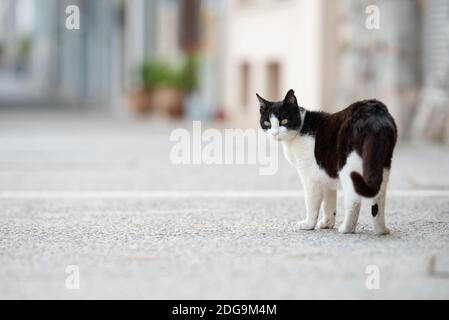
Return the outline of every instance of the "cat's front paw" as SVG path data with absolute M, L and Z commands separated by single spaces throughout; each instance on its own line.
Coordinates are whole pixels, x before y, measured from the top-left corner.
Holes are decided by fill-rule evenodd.
M 326 219 L 323 217 L 318 223 L 317 227 L 320 229 L 333 229 L 335 225 L 335 219 Z
M 316 225 L 316 223 L 314 222 L 312 222 L 306 219 L 307 220 L 303 220 L 298 223 L 298 226 L 300 230 L 314 230 Z

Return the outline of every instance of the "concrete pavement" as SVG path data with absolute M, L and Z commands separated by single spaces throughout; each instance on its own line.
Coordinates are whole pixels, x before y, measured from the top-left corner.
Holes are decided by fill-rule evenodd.
M 0 117 L 0 195 L 0 273 L 0 298 L 147 298 L 151 299 L 242 298 L 252 299 L 345 298 L 449 298 L 449 191 L 449 151 L 447 147 L 414 142 L 400 145 L 394 163 L 390 188 L 399 191 L 389 197 L 387 219 L 393 234 L 386 237 L 373 236 L 369 211 L 364 207 L 357 235 L 340 235 L 336 230 L 307 232 L 297 230 L 296 223 L 304 214 L 303 198 L 290 196 L 290 191 L 300 190 L 300 183 L 294 172 L 281 157 L 279 172 L 276 176 L 259 176 L 257 166 L 173 166 L 167 158 L 171 145 L 168 141 L 170 130 L 179 125 L 161 121 L 106 119 L 98 116 L 16 113 L 1 112 Z M 66 268 L 71 265 L 79 267 L 80 290 L 68 290 Z M 366 285 L 370 265 L 379 270 L 379 290 L 369 290 Z M 84 197 L 81 192 L 123 192 L 122 197 Z M 63 192 L 81 197 L 29 197 L 40 192 Z M 257 197 L 257 191 L 269 192 L 270 190 L 285 191 L 286 197 Z M 220 191 L 245 191 L 251 198 L 220 196 Z M 192 197 L 181 197 L 175 192 L 198 192 Z M 158 191 L 161 197 L 138 196 L 143 191 L 150 195 Z M 429 272 L 432 257 L 436 258 L 434 272 Z M 338 223 L 342 218 L 342 208 L 339 200 Z M 216 196 L 205 196 L 204 191 L 215 192 Z

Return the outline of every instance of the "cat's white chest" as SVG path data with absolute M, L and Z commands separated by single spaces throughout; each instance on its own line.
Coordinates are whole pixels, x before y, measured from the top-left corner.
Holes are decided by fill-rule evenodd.
M 299 136 L 289 142 L 283 144 L 284 154 L 289 162 L 297 169 L 302 179 L 312 179 L 321 183 L 329 188 L 336 189 L 339 187 L 339 180 L 329 177 L 324 170 L 319 167 L 316 161 L 314 152 L 315 148 L 315 138 L 311 136 Z
M 294 166 L 299 169 L 304 168 L 312 168 L 314 164 L 316 164 L 314 153 L 315 143 L 315 138 L 308 136 L 299 136 L 292 140 L 283 144 L 284 150 L 284 154 L 289 162 Z

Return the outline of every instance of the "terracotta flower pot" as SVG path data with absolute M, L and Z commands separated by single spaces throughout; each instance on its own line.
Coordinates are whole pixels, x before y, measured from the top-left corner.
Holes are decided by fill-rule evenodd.
M 147 90 L 142 89 L 137 91 L 132 92 L 129 94 L 130 106 L 134 113 L 141 114 L 145 113 L 150 111 L 152 107 L 151 104 L 151 93 Z
M 165 87 L 153 89 L 151 96 L 151 105 L 154 109 L 162 112 L 168 114 L 173 117 L 179 117 L 183 116 L 184 112 L 184 93 L 180 90 L 175 88 Z

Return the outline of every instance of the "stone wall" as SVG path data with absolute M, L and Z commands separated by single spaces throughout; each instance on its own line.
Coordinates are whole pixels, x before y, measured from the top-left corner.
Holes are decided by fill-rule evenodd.
M 419 104 L 421 83 L 421 78 L 420 9 L 416 1 L 391 0 L 366 1 L 338 0 L 337 35 L 337 77 L 338 81 L 336 91 L 338 104 L 342 106 L 359 99 L 376 98 L 385 102 L 397 121 L 401 137 L 405 138 L 410 137 L 412 129 L 411 120 L 415 114 Z M 378 18 L 378 25 L 372 20 Z
M 444 141 L 449 144 L 449 1 L 445 0 L 431 0 L 423 2 L 422 13 L 422 86 L 420 108 L 414 121 L 415 135 L 424 137 L 439 141 Z

